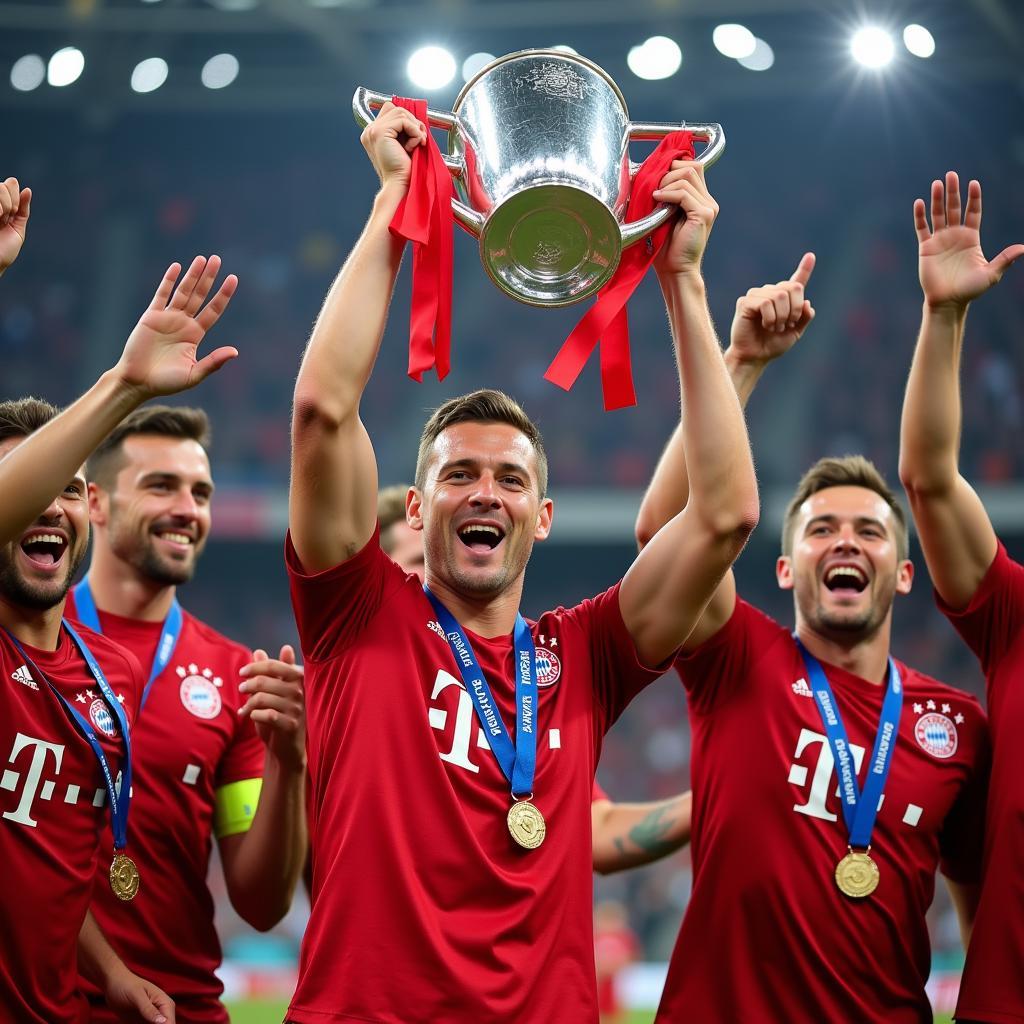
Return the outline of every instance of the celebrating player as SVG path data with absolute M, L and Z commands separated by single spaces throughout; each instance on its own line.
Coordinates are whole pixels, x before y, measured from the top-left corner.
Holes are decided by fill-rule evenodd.
M 424 535 L 427 591 L 382 553 L 376 530 L 377 469 L 371 442 L 359 418 L 359 403 L 378 351 L 402 250 L 387 228 L 408 187 L 411 151 L 426 141 L 426 129 L 406 111 L 387 104 L 362 139 L 382 182 L 368 224 L 327 298 L 305 354 L 295 392 L 288 565 L 307 674 L 310 772 L 315 810 L 313 908 L 302 949 L 298 987 L 287 1015 L 298 1023 L 350 1017 L 391 1023 L 414 1020 L 591 1021 L 596 1017 L 588 799 L 602 735 L 635 693 L 658 675 L 685 636 L 756 522 L 756 488 L 743 421 L 707 313 L 700 261 L 717 208 L 694 164 L 675 166 L 659 195 L 683 210 L 658 265 L 668 284 L 681 381 L 691 416 L 683 440 L 690 462 L 692 499 L 611 590 L 572 609 L 557 609 L 529 625 L 517 611 L 533 542 L 545 540 L 553 518 L 541 435 L 516 404 L 498 391 L 480 391 L 442 404 L 425 426 L 407 520 Z
M 176 589 L 191 579 L 210 532 L 213 485 L 208 455 L 209 425 L 203 410 L 151 404 L 126 417 L 90 457 L 87 466 L 94 545 L 88 574 L 72 592 L 67 614 L 133 651 L 146 670 L 147 682 L 135 731 L 133 846 L 147 867 L 147 884 L 127 908 L 98 886 L 93 911 L 106 936 L 134 970 L 144 971 L 174 997 L 179 1023 L 228 1021 L 219 997 L 223 987 L 215 973 L 222 957 L 207 882 L 212 836 L 216 836 L 230 900 L 242 918 L 263 931 L 278 923 L 289 907 L 305 852 L 303 794 L 305 753 L 301 671 L 289 646 L 276 660 L 232 642 L 181 608 Z M 89 988 L 94 1023 L 114 1020 L 99 991 Z
M 170 1001 L 113 957 L 87 912 L 100 859 L 104 881 L 126 902 L 147 884 L 131 856 L 129 722 L 135 720 L 144 682 L 137 660 L 108 639 L 62 621 L 66 592 L 88 546 L 89 520 L 83 461 L 119 420 L 149 398 L 191 388 L 238 353 L 227 346 L 198 359 L 196 348 L 224 311 L 238 281 L 230 275 L 206 304 L 220 262 L 197 258 L 179 283 L 180 266 L 172 263 L 114 367 L 62 414 L 34 399 L 5 403 L 0 414 L 0 488 L 6 498 L 0 507 L 0 654 L 4 678 L 0 751 L 5 767 L 0 782 L 0 857 L 6 876 L 0 904 L 0 1003 L 8 1020 L 47 1023 L 81 1020 L 83 1008 L 77 987 L 75 947 L 81 930 L 81 966 L 103 990 L 116 1013 L 136 1013 L 158 1024 L 173 1017 Z M 111 815 L 113 843 L 100 845 L 106 816 Z
M 693 891 L 670 966 L 657 1021 L 842 1021 L 921 1024 L 932 1019 L 925 988 L 931 960 L 925 916 L 933 895 L 935 869 L 942 866 L 967 935 L 980 863 L 978 844 L 988 753 L 984 715 L 974 699 L 889 657 L 892 600 L 910 591 L 913 575 L 903 511 L 880 475 L 865 458 L 820 459 L 804 476 L 787 508 L 776 574 L 779 587 L 794 592 L 795 634 L 737 597 L 732 572 L 727 575 L 675 663 L 687 690 L 693 737 Z M 804 292 L 815 262 L 809 253 L 789 281 L 753 290 L 739 300 L 727 360 L 744 401 L 767 363 L 791 347 L 814 315 Z M 660 462 L 637 523 L 641 542 L 686 501 L 678 433 Z
M 993 747 L 992 773 L 987 811 L 983 885 L 958 1001 L 957 1020 L 1000 1022 L 1024 1019 L 1024 896 L 1020 884 L 1020 866 L 1024 858 L 1024 777 L 1017 738 L 1024 720 L 1024 645 L 1024 567 L 1011 559 L 998 539 L 979 497 L 957 468 L 962 411 L 958 384 L 967 306 L 997 283 L 1013 261 L 1024 254 L 1024 244 L 1011 245 L 989 262 L 980 245 L 982 194 L 979 182 L 970 181 L 962 223 L 960 186 L 957 174 L 949 171 L 944 181 L 932 182 L 929 225 L 924 200 L 915 201 L 914 216 L 919 245 L 919 274 L 924 296 L 923 320 L 908 384 L 902 422 L 900 470 L 940 608 L 979 658 L 986 677 Z

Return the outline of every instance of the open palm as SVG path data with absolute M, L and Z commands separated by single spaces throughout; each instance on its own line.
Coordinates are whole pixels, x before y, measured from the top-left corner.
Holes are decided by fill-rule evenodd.
M 182 280 L 174 287 L 181 270 L 180 264 L 174 263 L 168 268 L 150 304 L 129 337 L 119 363 L 122 380 L 152 395 L 167 395 L 193 387 L 238 354 L 232 346 L 221 347 L 200 358 L 197 349 L 207 333 L 216 323 L 226 308 L 237 286 L 237 278 L 230 274 L 210 300 L 206 301 L 221 266 L 220 257 L 212 256 L 208 259 L 197 256 Z
M 931 189 L 931 228 L 928 223 L 924 201 L 918 198 L 914 205 L 915 227 L 919 242 L 919 277 L 926 300 L 933 306 L 946 304 L 965 305 L 982 294 L 999 281 L 1009 266 L 1024 253 L 1024 245 L 1010 245 L 990 262 L 985 258 L 980 241 L 982 201 L 980 184 L 974 180 L 969 183 L 967 202 L 962 224 L 959 179 L 955 172 L 947 172 L 945 183 L 935 180 Z

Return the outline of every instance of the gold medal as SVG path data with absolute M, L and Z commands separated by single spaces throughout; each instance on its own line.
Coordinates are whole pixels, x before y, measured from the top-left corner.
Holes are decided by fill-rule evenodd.
M 835 870 L 835 877 L 838 888 L 846 895 L 855 898 L 863 898 L 874 892 L 878 885 L 880 876 L 878 866 L 869 854 L 870 847 L 862 852 L 855 851 L 851 848 L 846 856 L 841 859 Z
M 123 853 L 115 853 L 110 867 L 109 878 L 112 891 L 117 898 L 123 901 L 131 901 L 138 892 L 140 884 L 140 876 L 136 865 L 133 860 Z
M 546 823 L 542 814 L 536 806 L 528 800 L 514 802 L 507 815 L 507 823 L 510 834 L 516 843 L 526 849 L 535 849 L 543 843 L 546 835 Z

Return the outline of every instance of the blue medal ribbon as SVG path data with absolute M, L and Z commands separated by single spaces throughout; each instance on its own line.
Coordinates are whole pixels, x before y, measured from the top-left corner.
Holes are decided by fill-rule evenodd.
M 5 629 L 7 635 L 35 676 L 44 680 L 55 695 L 89 744 L 102 770 L 111 811 L 111 819 L 115 851 L 123 850 L 127 842 L 127 827 L 132 780 L 131 743 L 126 714 L 94 656 L 80 636 L 66 620 L 62 620 L 62 628 L 67 631 L 87 665 L 107 705 L 117 721 L 124 741 L 125 755 L 121 775 L 120 792 L 115 783 L 109 763 L 90 721 L 79 712 L 60 692 L 46 674 L 40 671 L 14 635 Z
M 513 796 L 518 799 L 532 796 L 536 762 L 536 661 L 535 648 L 530 630 L 523 616 L 517 612 L 513 638 L 516 684 L 516 737 L 514 746 L 495 703 L 489 686 L 468 640 L 455 618 L 424 584 L 424 591 L 434 610 L 458 665 L 465 685 L 499 766 L 510 784 Z
M 143 692 L 140 704 L 140 713 L 145 704 L 153 684 L 166 667 L 172 656 L 180 636 L 184 616 L 176 596 L 161 627 L 161 637 L 155 653 L 148 680 Z M 96 633 L 103 633 L 96 604 L 87 575 L 73 590 L 78 620 Z
M 863 790 L 859 786 L 855 764 L 847 733 L 831 688 L 821 663 L 808 651 L 794 633 L 794 638 L 810 678 L 812 689 L 833 755 L 840 784 L 841 804 L 851 849 L 869 849 L 874 825 L 896 744 L 903 701 L 903 688 L 900 674 L 892 658 L 888 658 L 888 678 L 879 723 Z

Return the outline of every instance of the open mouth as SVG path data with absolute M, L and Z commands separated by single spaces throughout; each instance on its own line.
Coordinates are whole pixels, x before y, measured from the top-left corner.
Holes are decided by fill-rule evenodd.
M 174 530 L 159 530 L 154 533 L 160 539 L 166 541 L 172 544 L 187 548 L 192 546 L 194 542 L 193 538 L 188 534 Z
M 457 532 L 460 542 L 475 553 L 480 554 L 491 552 L 504 540 L 505 534 L 502 528 L 494 524 L 470 523 L 460 528 Z
M 39 531 L 25 536 L 21 542 L 21 548 L 28 560 L 39 567 L 52 568 L 60 562 L 68 546 L 67 539 L 58 534 Z
M 825 573 L 824 584 L 829 591 L 835 593 L 854 593 L 858 594 L 864 591 L 868 584 L 867 574 L 855 566 L 847 565 L 833 566 Z

